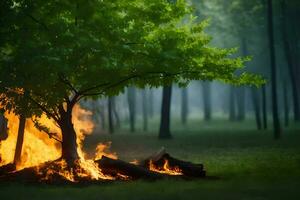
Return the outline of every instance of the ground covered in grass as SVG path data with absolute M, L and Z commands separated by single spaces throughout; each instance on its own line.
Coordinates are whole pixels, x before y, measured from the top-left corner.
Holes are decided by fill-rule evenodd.
M 0 183 L 1 199 L 117 199 L 128 199 L 132 200 L 153 199 L 186 199 L 226 199 L 230 200 L 237 199 L 255 199 L 259 200 L 268 199 L 300 199 L 300 132 L 295 124 L 291 129 L 284 130 L 283 137 L 280 141 L 274 141 L 270 131 L 256 132 L 252 122 L 238 123 L 231 123 L 219 121 L 208 123 L 192 123 L 185 127 L 178 126 L 173 132 L 174 139 L 158 142 L 154 128 L 148 133 L 139 132 L 131 134 L 121 130 L 113 135 L 108 135 L 97 133 L 87 138 L 85 146 L 90 153 L 98 142 L 112 141 L 111 150 L 117 152 L 120 158 L 129 161 L 135 159 L 144 158 L 164 146 L 172 155 L 181 159 L 204 163 L 208 175 L 221 177 L 217 180 L 177 181 L 166 180 L 153 182 L 140 181 L 123 183 L 119 182 L 99 185 L 79 186 L 64 186 L 30 185 L 11 183 Z

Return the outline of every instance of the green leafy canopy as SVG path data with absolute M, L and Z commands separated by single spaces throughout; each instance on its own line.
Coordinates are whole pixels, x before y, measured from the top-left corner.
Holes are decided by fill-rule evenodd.
M 235 50 L 215 48 L 209 45 L 211 38 L 204 31 L 208 21 L 198 22 L 192 14 L 192 9 L 185 0 L 170 1 L 166 0 L 63 0 L 5 0 L 1 2 L 0 53 L 0 89 L 2 106 L 17 113 L 25 112 L 29 115 L 46 112 L 48 116 L 58 120 L 59 111 L 65 103 L 71 107 L 82 98 L 105 96 L 117 94 L 130 85 L 141 87 L 149 86 L 154 87 L 174 83 L 185 84 L 191 80 L 219 80 L 234 84 L 262 84 L 263 80 L 257 75 L 246 73 L 237 76 L 236 70 L 242 69 L 247 58 L 236 58 L 232 56 Z

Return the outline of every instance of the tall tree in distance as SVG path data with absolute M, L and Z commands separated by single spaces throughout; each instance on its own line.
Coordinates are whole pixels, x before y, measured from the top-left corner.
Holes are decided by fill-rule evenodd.
M 113 110 L 113 101 L 114 97 L 109 97 L 108 100 L 108 121 L 109 129 L 109 133 L 112 134 L 114 133 L 114 125 Z
M 275 49 L 274 32 L 273 11 L 273 5 L 272 0 L 267 0 L 267 7 L 268 31 L 269 43 L 271 72 L 271 88 L 272 94 L 271 92 L 272 100 L 272 110 L 274 138 L 278 140 L 281 136 L 281 127 L 279 118 L 278 107 L 277 85 L 277 77 L 276 60 Z
M 211 83 L 207 81 L 204 81 L 202 84 L 203 103 L 204 116 L 204 120 L 206 121 L 210 121 L 211 119 L 212 112 L 211 109 L 212 111 L 211 104 Z
M 167 86 L 163 87 L 162 101 L 161 112 L 161 116 L 159 134 L 159 139 L 168 139 L 172 138 L 170 128 L 170 119 L 171 105 L 172 87 L 173 86 Z
M 294 54 L 292 51 L 292 48 L 289 39 L 287 23 L 287 16 L 286 11 L 287 9 L 285 0 L 281 0 L 281 9 L 282 13 L 281 20 L 282 18 L 281 26 L 282 38 L 284 46 L 284 51 L 286 59 L 291 82 L 292 90 L 293 104 L 294 120 L 299 122 L 300 118 L 299 98 L 299 97 L 297 81 L 297 77 L 296 70 L 297 66 L 295 66 L 296 63 L 293 58 Z
M 268 127 L 268 118 L 267 103 L 267 96 L 266 91 L 267 93 L 266 87 L 264 84 L 261 89 L 262 97 L 262 112 L 263 124 L 263 128 L 266 130 Z
M 127 92 L 128 101 L 129 115 L 130 130 L 131 132 L 135 132 L 135 128 L 136 114 L 136 89 L 133 87 L 128 87 Z
M 186 125 L 189 111 L 188 104 L 188 88 L 182 88 L 181 91 L 181 120 L 183 125 Z
M 142 99 L 142 107 L 143 123 L 143 129 L 145 132 L 148 131 L 148 109 L 147 105 L 148 105 L 147 93 L 146 89 L 144 89 L 141 91 Z

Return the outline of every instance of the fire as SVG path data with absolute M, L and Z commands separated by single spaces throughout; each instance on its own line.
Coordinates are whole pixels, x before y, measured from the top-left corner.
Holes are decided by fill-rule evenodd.
M 152 160 L 150 160 L 149 165 L 149 170 L 164 174 L 175 175 L 183 175 L 182 171 L 177 167 L 171 168 L 169 165 L 169 161 L 166 159 L 164 159 L 164 162 L 163 167 L 158 167 L 154 164 Z
M 118 158 L 116 153 L 108 153 L 108 149 L 110 148 L 111 144 L 111 142 L 106 142 L 108 143 L 99 143 L 96 148 L 95 159 L 96 160 L 101 159 L 103 155 L 104 156 L 109 157 L 109 158 L 116 159 Z
M 91 119 L 92 112 L 86 110 L 75 104 L 73 111 L 73 122 L 77 137 L 77 150 L 79 155 L 79 159 L 76 164 L 78 166 L 73 169 L 68 169 L 65 160 L 59 160 L 52 163 L 52 165 L 45 170 L 43 163 L 50 161 L 57 160 L 61 155 L 61 146 L 59 140 L 61 141 L 61 134 L 60 130 L 53 120 L 51 120 L 44 115 L 39 118 L 27 119 L 24 134 L 24 139 L 21 156 L 21 160 L 16 167 L 19 170 L 29 167 L 37 166 L 36 168 L 37 174 L 43 177 L 42 180 L 50 180 L 53 175 L 59 175 L 72 182 L 76 182 L 76 177 L 90 178 L 95 180 L 104 179 L 114 179 L 114 177 L 107 176 L 103 174 L 97 164 L 91 159 L 87 159 L 87 155 L 83 150 L 83 141 L 87 135 L 92 134 L 94 127 L 94 125 Z M 8 120 L 9 135 L 7 139 L 1 142 L 0 149 L 0 166 L 11 163 L 13 163 L 17 138 L 19 121 L 18 117 L 12 113 L 5 113 L 5 116 Z M 99 144 L 96 150 L 97 152 L 95 158 L 98 159 L 103 155 L 117 159 L 116 153 L 110 154 L 106 151 L 112 143 L 106 144 Z M 35 127 L 34 120 L 38 120 L 38 122 L 49 129 L 51 133 L 55 133 L 55 140 L 45 133 L 40 131 Z
M 48 161 L 57 159 L 60 155 L 59 143 L 57 141 L 50 139 L 48 135 L 39 131 L 34 126 L 34 124 L 29 118 L 26 123 L 24 134 L 24 138 L 21 157 L 21 162 L 16 166 L 18 170 L 28 167 L 35 166 Z M 12 113 L 5 113 L 5 116 L 8 120 L 8 138 L 1 142 L 0 148 L 0 152 L 1 160 L 0 166 L 13 162 L 16 144 L 17 138 L 19 121 L 18 117 Z M 52 132 L 58 132 L 59 130 L 53 122 L 43 115 L 39 121 L 48 127 L 49 127 Z

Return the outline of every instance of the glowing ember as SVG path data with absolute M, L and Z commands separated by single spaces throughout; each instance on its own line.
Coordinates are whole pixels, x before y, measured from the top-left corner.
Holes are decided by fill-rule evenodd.
M 164 158 L 164 163 L 162 168 L 155 165 L 154 164 L 152 160 L 150 160 L 149 165 L 149 170 L 164 174 L 175 175 L 183 175 L 182 171 L 177 167 L 171 168 L 169 165 L 169 161 L 165 159 Z

